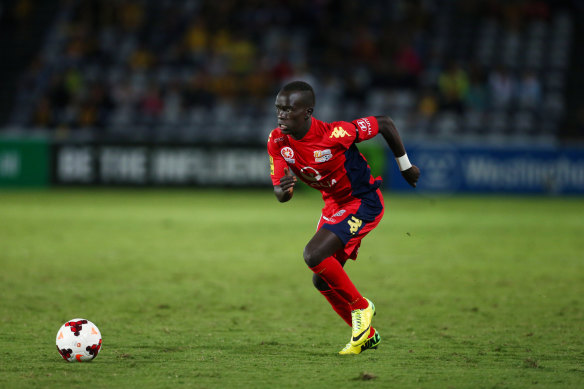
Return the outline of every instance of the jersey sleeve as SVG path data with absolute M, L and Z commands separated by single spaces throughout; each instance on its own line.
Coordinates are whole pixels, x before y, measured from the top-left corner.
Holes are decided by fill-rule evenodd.
M 379 130 L 378 125 L 377 119 L 373 116 L 369 116 L 352 121 L 351 123 L 355 125 L 356 131 L 356 142 L 361 142 L 365 140 L 371 139 L 377 135 Z
M 284 159 L 281 155 L 273 139 L 273 131 L 269 137 L 267 147 L 269 157 L 270 167 L 270 175 L 273 185 L 275 186 L 280 184 L 280 179 L 285 175 L 284 168 L 288 166 Z
M 329 132 L 326 137 L 329 143 L 339 145 L 344 148 L 347 149 L 354 143 L 358 140 L 357 128 L 355 124 L 351 122 L 341 121 L 330 123 Z

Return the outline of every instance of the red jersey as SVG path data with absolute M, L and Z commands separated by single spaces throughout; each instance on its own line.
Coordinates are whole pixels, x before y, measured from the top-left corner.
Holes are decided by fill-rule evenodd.
M 328 123 L 319 120 L 313 117 L 310 128 L 306 135 L 300 140 L 295 140 L 291 136 L 282 134 L 278 127 L 271 131 L 267 147 L 270 158 L 271 178 L 274 186 L 279 185 L 279 181 L 284 175 L 284 167 L 289 166 L 296 176 L 310 186 L 321 191 L 326 208 L 333 207 L 366 197 L 376 190 L 380 185 L 380 179 L 376 180 L 372 177 L 370 168 L 362 154 L 358 150 L 355 143 L 372 138 L 378 134 L 378 121 L 372 116 L 348 122 L 343 121 Z

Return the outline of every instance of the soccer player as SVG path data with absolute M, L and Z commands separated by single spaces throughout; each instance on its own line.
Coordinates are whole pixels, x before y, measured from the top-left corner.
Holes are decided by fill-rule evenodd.
M 384 214 L 384 201 L 379 187 L 382 179 L 372 177 L 369 165 L 356 147 L 356 143 L 372 138 L 379 134 L 383 136 L 395 156 L 403 177 L 414 188 L 420 175 L 419 169 L 410 163 L 399 134 L 392 120 L 386 116 L 369 116 L 349 122 L 342 121 L 327 123 L 313 117 L 315 98 L 313 88 L 305 82 L 295 81 L 285 85 L 276 97 L 278 127 L 271 132 L 267 146 L 270 159 L 271 176 L 275 195 L 280 202 L 287 202 L 293 197 L 294 187 L 298 177 L 308 185 L 321 191 L 325 203 L 316 232 L 304 249 L 303 258 L 313 273 L 313 284 L 327 300 L 337 313 L 353 329 L 350 341 L 339 354 L 358 354 L 369 348 L 376 348 L 380 341 L 379 332 L 370 325 L 375 312 L 374 304 L 361 295 L 346 273 L 343 267 L 348 259 L 356 259 L 361 240 L 378 224 Z

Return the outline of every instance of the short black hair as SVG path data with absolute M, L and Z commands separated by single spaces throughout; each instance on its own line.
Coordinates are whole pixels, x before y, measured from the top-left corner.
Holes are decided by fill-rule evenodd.
M 294 92 L 298 91 L 305 92 L 310 92 L 310 101 L 305 102 L 310 106 L 314 108 L 315 102 L 315 94 L 313 89 L 311 85 L 303 81 L 292 81 L 282 87 L 281 91 Z

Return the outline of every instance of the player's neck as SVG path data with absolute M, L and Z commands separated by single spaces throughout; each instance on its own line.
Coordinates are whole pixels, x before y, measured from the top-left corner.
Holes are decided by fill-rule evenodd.
M 294 134 L 290 134 L 294 140 L 299 141 L 303 139 L 309 131 L 311 127 L 312 121 L 312 117 L 311 117 L 306 120 L 306 121 L 303 127 L 298 131 Z

